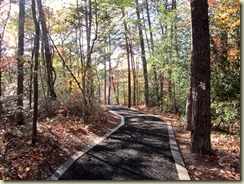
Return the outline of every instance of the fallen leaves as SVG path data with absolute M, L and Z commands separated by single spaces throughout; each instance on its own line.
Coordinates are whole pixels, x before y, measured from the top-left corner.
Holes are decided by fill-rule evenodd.
M 30 171 L 30 167 L 26 167 L 25 170 L 27 172 L 29 172 Z
M 37 138 L 38 140 L 34 149 L 31 145 L 31 135 L 32 121 L 28 122 L 19 128 L 12 123 L 6 124 L 7 129 L 4 133 L 0 135 L 1 140 L 5 139 L 0 144 L 1 149 L 0 156 L 0 179 L 5 180 L 45 180 L 49 178 L 60 165 L 64 163 L 67 158 L 91 143 L 93 139 L 95 139 L 99 136 L 104 135 L 108 130 L 113 128 L 119 123 L 113 116 L 104 114 L 101 112 L 89 118 L 89 122 L 85 122 L 81 117 L 68 115 L 67 117 L 63 116 L 69 112 L 61 110 L 54 118 L 46 117 L 39 121 L 37 125 L 38 134 Z M 0 125 L 0 130 L 5 130 Z M 112 120 L 108 122 L 108 118 Z M 3 147 L 7 149 L 2 150 Z
M 213 152 L 214 150 L 214 155 L 208 155 L 192 154 L 190 151 L 190 135 L 189 131 L 186 131 L 184 127 L 184 123 L 168 117 L 172 122 L 177 141 L 189 174 L 192 180 L 240 180 L 240 137 L 232 135 L 223 135 L 216 132 L 212 132 L 211 136 L 212 146 Z
M 17 159 L 19 155 L 16 153 L 12 153 L 8 155 L 8 159 L 13 160 Z
M 139 109 L 148 113 L 156 114 L 160 114 L 162 118 L 171 121 L 173 126 L 174 132 L 176 136 L 176 140 L 178 145 L 187 169 L 190 176 L 191 180 L 240 180 L 240 136 L 236 135 L 229 135 L 221 134 L 217 132 L 212 132 L 211 137 L 211 142 L 214 155 L 210 155 L 192 154 L 190 151 L 190 132 L 185 130 L 185 124 L 183 120 L 179 117 L 175 115 L 171 114 L 163 114 L 158 110 L 153 109 L 149 109 L 145 107 L 139 107 Z

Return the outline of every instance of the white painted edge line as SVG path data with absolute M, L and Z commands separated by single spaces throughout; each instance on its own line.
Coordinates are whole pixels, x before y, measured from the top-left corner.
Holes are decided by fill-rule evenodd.
M 176 167 L 176 169 L 178 173 L 179 180 L 191 180 L 188 173 L 183 160 L 178 148 L 173 130 L 172 125 L 170 121 L 167 121 L 159 116 L 160 115 L 156 115 L 145 113 L 147 115 L 156 117 L 162 120 L 162 121 L 166 121 L 168 130 L 170 146 L 172 155 L 174 159 Z M 139 112 L 141 111 L 135 110 Z
M 102 141 L 117 130 L 122 126 L 124 125 L 125 121 L 124 117 L 115 112 L 110 110 L 109 112 L 110 112 L 120 117 L 121 119 L 121 120 L 120 124 L 109 132 L 105 134 L 105 135 L 101 137 L 96 139 L 93 143 L 89 145 L 81 151 L 76 152 L 73 156 L 72 156 L 61 166 L 60 166 L 50 178 L 50 180 L 58 180 L 71 165 L 80 157 Z
M 148 114 L 148 115 L 156 117 L 162 120 L 162 121 L 166 121 L 168 129 L 169 138 L 170 146 L 173 158 L 174 158 L 175 163 L 177 172 L 178 172 L 179 180 L 191 180 L 188 173 L 183 160 L 178 148 L 173 130 L 172 125 L 170 121 L 167 121 L 159 116 L 160 115 L 156 115 Z
M 174 158 L 176 167 L 178 174 L 180 180 L 191 180 L 187 171 L 183 160 L 178 148 L 172 126 L 170 121 L 166 121 L 168 126 L 169 139 L 170 143 L 171 150 L 173 157 Z

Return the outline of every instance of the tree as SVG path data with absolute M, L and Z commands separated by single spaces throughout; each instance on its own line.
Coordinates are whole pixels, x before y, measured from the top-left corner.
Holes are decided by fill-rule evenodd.
M 131 74 L 130 59 L 130 52 L 129 45 L 128 36 L 128 32 L 127 23 L 125 19 L 125 11 L 123 6 L 121 10 L 122 12 L 122 16 L 124 20 L 123 19 L 124 29 L 125 42 L 126 52 L 127 59 L 128 75 L 128 106 L 130 109 L 131 105 Z
M 18 40 L 18 55 L 17 59 L 18 63 L 18 74 L 17 93 L 18 97 L 17 102 L 18 109 L 17 116 L 17 121 L 19 125 L 25 124 L 24 123 L 23 108 L 23 91 L 24 73 L 23 69 L 24 65 L 24 33 L 25 15 L 25 0 L 20 0 L 19 3 L 19 21 Z
M 46 20 L 42 5 L 42 0 L 37 0 L 37 3 L 40 16 L 40 20 L 42 29 L 42 37 L 44 46 L 45 54 L 45 59 L 47 75 L 47 80 L 49 95 L 51 99 L 56 99 L 56 94 L 54 88 L 55 78 L 54 80 L 53 73 L 55 72 L 53 67 L 52 60 L 52 55 L 49 40 L 48 36 L 48 32 L 46 22 Z
M 32 14 L 35 27 L 35 34 L 34 51 L 34 103 L 33 120 L 32 138 L 32 145 L 35 145 L 36 143 L 37 131 L 37 127 L 38 109 L 38 77 L 39 53 L 40 32 L 40 26 L 36 16 L 36 9 L 35 0 L 32 0 Z
M 152 57 L 154 54 L 154 45 L 153 32 L 151 22 L 150 14 L 149 9 L 149 5 L 148 0 L 145 1 L 146 6 L 146 10 L 148 23 L 149 28 L 150 38 L 151 45 Z M 154 62 L 152 67 L 153 69 L 154 81 L 154 85 L 156 97 L 157 103 L 156 101 L 157 106 L 159 104 L 158 101 L 160 100 L 159 95 L 159 86 L 158 81 L 156 64 Z
M 215 73 L 211 78 L 211 116 L 212 120 L 211 122 L 214 129 L 221 130 L 229 132 L 232 132 L 236 129 L 232 127 L 240 127 L 240 92 L 240 73 L 241 64 L 240 53 L 240 8 L 240 1 L 236 0 L 235 1 L 221 0 L 217 0 L 213 1 L 209 1 L 210 36 L 211 50 L 211 71 Z
M 191 151 L 194 153 L 210 153 L 211 151 L 210 130 L 211 132 L 210 107 L 210 45 L 209 34 L 208 11 L 208 4 L 207 0 L 191 0 L 191 7 L 192 29 L 192 56 L 191 60 L 192 88 L 192 118 L 191 141 Z
M 141 56 L 143 67 L 144 84 L 144 95 L 145 101 L 147 108 L 149 105 L 149 91 L 148 76 L 147 63 L 145 51 L 144 39 L 143 36 L 141 20 L 140 15 L 139 5 L 138 0 L 136 0 L 136 12 L 138 24 L 138 28 L 139 36 L 141 51 Z

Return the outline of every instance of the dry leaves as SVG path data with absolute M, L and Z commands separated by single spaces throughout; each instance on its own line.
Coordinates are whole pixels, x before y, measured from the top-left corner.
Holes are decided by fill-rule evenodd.
M 138 109 L 148 113 L 160 115 L 163 118 L 171 121 L 173 126 L 174 132 L 176 136 L 177 143 L 185 163 L 187 169 L 190 176 L 191 180 L 240 180 L 240 135 L 227 135 L 221 134 L 217 132 L 212 132 L 211 137 L 212 148 L 215 155 L 208 155 L 192 154 L 190 151 L 190 132 L 185 130 L 185 124 L 179 116 L 171 114 L 162 114 L 159 110 L 155 109 L 149 109 L 145 107 L 139 107 Z
M 67 158 L 91 143 L 93 139 L 105 134 L 110 129 L 111 129 L 119 123 L 118 119 L 116 119 L 111 115 L 107 115 L 102 113 L 94 115 L 89 118 L 89 122 L 86 122 L 81 118 L 69 115 L 63 109 L 59 109 L 56 116 L 52 118 L 47 117 L 38 122 L 38 140 L 36 146 L 32 148 L 31 141 L 31 127 L 32 129 L 31 121 L 20 127 L 17 126 L 12 123 L 6 124 L 7 129 L 4 133 L 0 135 L 1 141 L 0 145 L 2 149 L 4 146 L 6 151 L 0 149 L 0 179 L 5 180 L 44 180 L 49 178 L 60 165 L 64 163 Z M 1 131 L 5 127 L 0 127 Z M 108 118 L 112 120 L 108 121 Z M 63 115 L 67 114 L 67 116 Z
M 174 119 L 170 117 L 167 118 L 172 121 L 172 122 L 178 145 L 182 154 L 185 163 L 189 174 L 192 180 L 240 180 L 240 137 L 233 135 L 224 135 L 213 131 L 211 135 L 212 147 L 214 155 L 206 155 L 194 154 L 190 153 L 190 133 L 184 129 L 184 123 L 178 118 Z

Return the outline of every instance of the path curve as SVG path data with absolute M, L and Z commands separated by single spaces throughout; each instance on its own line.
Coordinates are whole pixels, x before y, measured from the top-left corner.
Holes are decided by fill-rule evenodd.
M 101 140 L 91 146 L 76 156 L 78 158 L 72 159 L 64 171 L 54 174 L 51 179 L 70 180 L 190 180 L 177 146 L 172 128 L 171 123 L 153 115 L 146 114 L 141 112 L 118 106 L 107 106 L 108 109 L 125 119 L 125 123 L 121 122 L 120 126 L 109 133 Z

